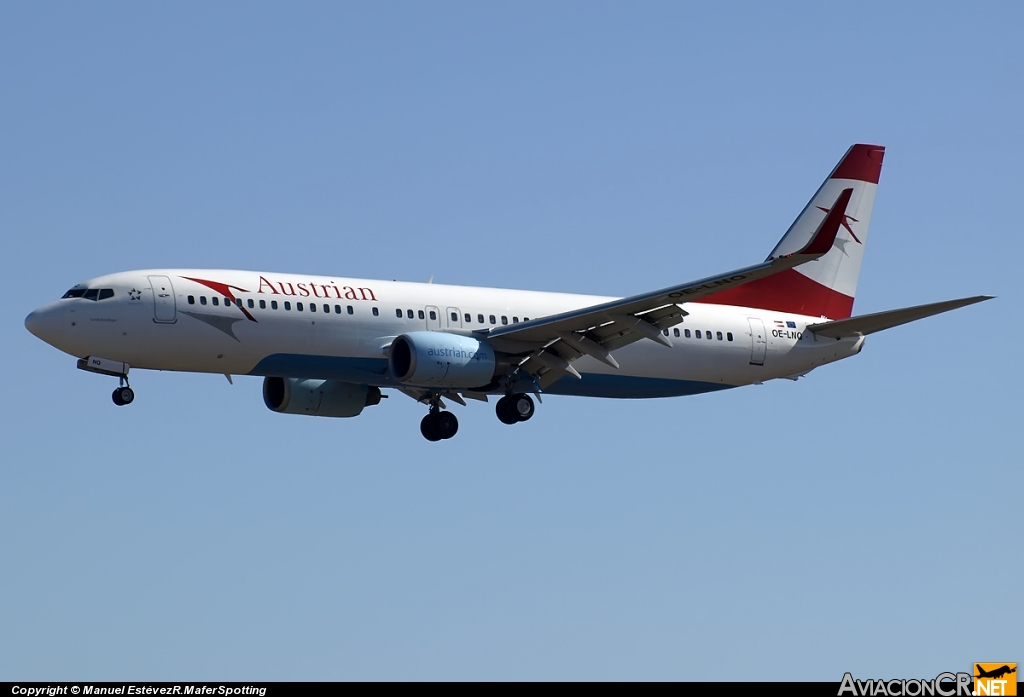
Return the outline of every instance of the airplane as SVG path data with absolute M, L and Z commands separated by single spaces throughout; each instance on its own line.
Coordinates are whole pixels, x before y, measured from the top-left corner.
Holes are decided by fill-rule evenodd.
M 543 394 L 614 398 L 655 398 L 698 394 L 780 379 L 798 379 L 820 366 L 857 355 L 870 334 L 992 298 L 976 296 L 858 316 L 851 314 L 884 153 L 882 145 L 854 144 L 847 152 L 762 263 L 624 298 L 236 270 L 155 269 L 116 273 L 88 280 L 28 315 L 24 324 L 33 335 L 78 359 L 80 369 L 119 378 L 112 402 L 123 407 L 136 399 L 127 377 L 131 369 L 179 371 L 263 377 L 263 402 L 274 412 L 327 417 L 353 417 L 384 399 L 383 389 L 397 390 L 429 407 L 419 429 L 428 442 L 454 437 L 459 424 L 445 400 L 463 405 L 495 397 L 497 419 L 510 426 L 531 419 Z
M 1016 664 L 1012 668 L 1008 665 L 1005 664 L 998 668 L 988 671 L 981 668 L 979 664 L 976 664 L 976 678 L 989 678 L 998 679 L 1008 674 L 1016 672 Z

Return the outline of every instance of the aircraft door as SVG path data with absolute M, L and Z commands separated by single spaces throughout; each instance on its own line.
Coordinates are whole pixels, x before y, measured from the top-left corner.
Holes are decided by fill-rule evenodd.
M 173 287 L 169 277 L 161 275 L 153 275 L 148 277 L 152 291 L 154 304 L 154 321 L 158 323 L 176 323 L 176 302 Z
M 751 331 L 751 335 L 752 349 L 750 361 L 750 365 L 763 365 L 765 358 L 767 346 L 767 340 L 765 328 L 761 319 L 757 318 L 748 318 Z
M 426 312 L 426 329 L 430 331 L 440 331 L 442 327 L 442 323 L 439 309 L 435 306 L 428 306 L 425 308 Z
M 462 327 L 462 318 L 459 308 L 449 307 L 446 310 L 446 324 L 449 329 L 456 329 Z

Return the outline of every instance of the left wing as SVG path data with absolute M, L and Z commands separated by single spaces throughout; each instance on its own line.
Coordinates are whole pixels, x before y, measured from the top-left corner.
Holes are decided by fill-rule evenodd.
M 790 254 L 771 258 L 762 263 L 715 276 L 577 310 L 535 319 L 514 325 L 476 332 L 486 337 L 494 348 L 505 353 L 523 357 L 517 368 L 532 376 L 539 389 L 543 389 L 567 374 L 581 377 L 570 364 L 584 355 L 589 355 L 613 367 L 619 368 L 611 352 L 637 340 L 648 338 L 671 347 L 671 343 L 661 331 L 678 323 L 687 314 L 678 305 L 781 272 L 821 257 L 832 248 L 854 189 L 844 189 L 805 246 Z

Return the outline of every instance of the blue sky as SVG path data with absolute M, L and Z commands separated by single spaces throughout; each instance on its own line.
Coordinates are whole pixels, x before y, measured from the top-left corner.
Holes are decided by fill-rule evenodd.
M 979 661 L 1023 661 L 1019 500 L 1022 481 L 1020 219 L 1024 54 L 1018 34 L 1024 12 L 1016 3 L 711 4 L 651 3 L 379 3 L 6 4 L 0 10 L 0 258 L 6 398 L 0 401 L 0 558 L 0 677 L 7 679 L 818 679 L 931 676 Z M 155 267 L 239 268 L 626 295 L 756 262 L 768 252 L 846 148 L 856 141 L 888 147 L 855 312 L 863 313 L 987 292 L 999 299 L 870 338 L 861 356 L 815 371 L 808 378 L 689 398 L 635 402 L 549 397 L 530 423 L 508 429 L 483 404 L 460 409 L 457 439 L 430 445 L 417 432 L 423 408 L 398 394 L 352 421 L 277 415 L 262 406 L 259 379 L 163 373 L 133 375 L 138 400 L 125 410 L 110 404 L 111 380 L 74 370 L 74 361 L 25 332 L 23 317 L 79 281 L 113 271 Z

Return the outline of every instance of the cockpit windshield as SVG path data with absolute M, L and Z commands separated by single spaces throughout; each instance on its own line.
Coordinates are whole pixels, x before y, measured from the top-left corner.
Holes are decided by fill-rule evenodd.
M 72 288 L 63 295 L 61 299 L 76 298 L 81 298 L 94 301 L 99 301 L 114 297 L 115 294 L 113 289 L 106 288 L 102 289 L 94 288 L 89 289 L 83 288 Z

